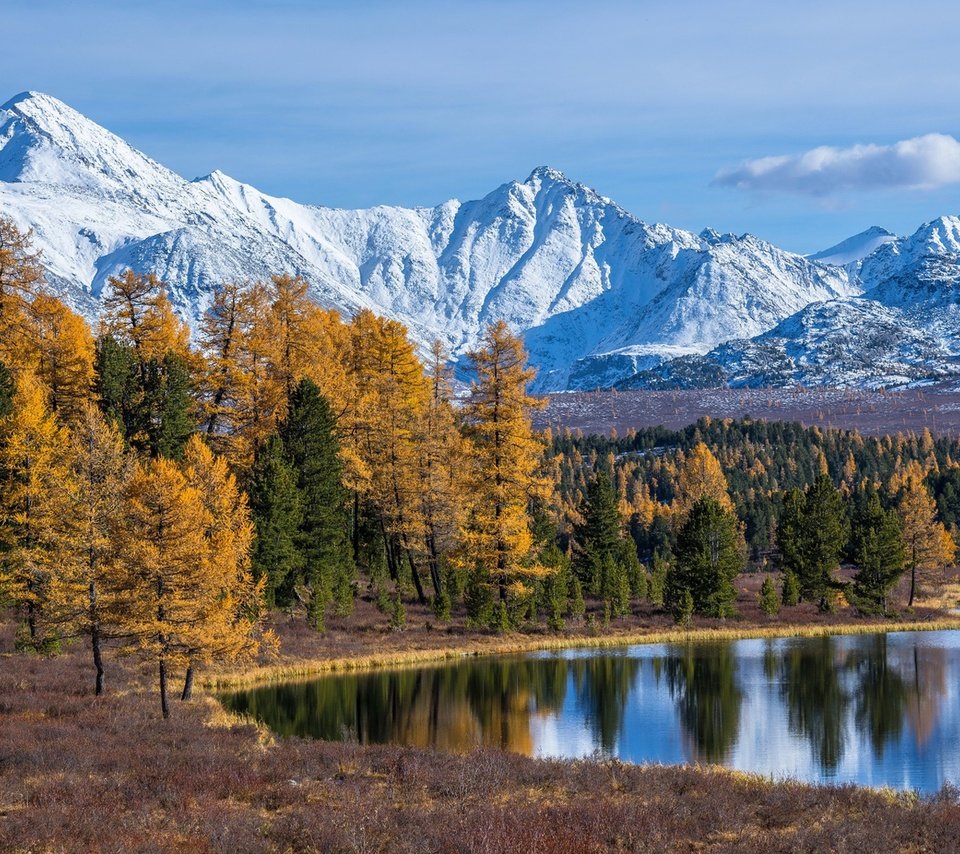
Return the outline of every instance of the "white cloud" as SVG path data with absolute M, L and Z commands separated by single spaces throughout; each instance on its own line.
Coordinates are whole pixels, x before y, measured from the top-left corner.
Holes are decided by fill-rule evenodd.
M 942 134 L 929 134 L 888 145 L 858 145 L 847 148 L 822 146 L 797 155 L 773 156 L 750 160 L 734 168 L 722 170 L 714 177 L 714 185 L 761 191 L 776 191 L 823 196 L 843 190 L 879 190 L 900 188 L 929 190 L 960 182 L 960 141 L 951 136 Z

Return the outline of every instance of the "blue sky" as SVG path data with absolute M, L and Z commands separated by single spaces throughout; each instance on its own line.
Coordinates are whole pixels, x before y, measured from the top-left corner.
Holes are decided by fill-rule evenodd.
M 699 2 L 479 0 L 475 2 L 308 2 L 304 0 L 184 2 L 4 0 L 0 101 L 26 89 L 42 90 L 67 102 L 188 178 L 220 169 L 267 192 L 304 202 L 353 207 L 375 204 L 433 204 L 453 196 L 468 200 L 546 163 L 598 189 L 641 217 L 696 230 L 751 231 L 795 251 L 815 251 L 876 223 L 902 234 L 943 213 L 960 213 L 960 61 L 956 50 L 960 4 L 937 2 Z

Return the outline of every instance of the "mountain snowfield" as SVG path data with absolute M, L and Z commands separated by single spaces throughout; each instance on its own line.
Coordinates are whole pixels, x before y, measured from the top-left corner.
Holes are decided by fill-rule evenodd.
M 896 384 L 960 373 L 957 363 L 960 220 L 944 217 L 902 240 L 877 227 L 808 259 L 748 235 L 694 234 L 665 225 L 645 223 L 603 196 L 551 169 L 539 167 L 525 180 L 508 182 L 475 202 L 451 200 L 431 208 L 382 207 L 348 210 L 303 205 L 267 195 L 220 172 L 189 182 L 53 97 L 25 92 L 0 107 L 0 214 L 33 231 L 52 289 L 91 319 L 109 279 L 129 267 L 164 279 L 177 311 L 192 323 L 201 315 L 217 282 L 288 272 L 306 277 L 318 302 L 349 314 L 363 306 L 403 321 L 421 344 L 439 337 L 456 357 L 473 347 L 485 325 L 501 318 L 525 337 L 540 391 L 666 383 L 681 369 L 731 383 Z

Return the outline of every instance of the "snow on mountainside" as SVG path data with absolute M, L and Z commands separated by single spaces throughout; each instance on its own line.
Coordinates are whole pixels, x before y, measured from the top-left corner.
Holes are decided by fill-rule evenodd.
M 673 359 L 620 382 L 627 388 L 699 387 L 725 385 L 733 387 L 846 386 L 873 388 L 923 384 L 960 377 L 960 217 L 942 217 L 922 226 L 910 237 L 887 239 L 871 228 L 877 238 L 884 237 L 872 252 L 846 265 L 850 276 L 865 289 L 862 297 L 813 304 L 755 338 L 725 342 L 699 359 Z M 860 235 L 820 254 L 837 257 L 863 243 Z
M 479 200 L 412 209 L 382 206 L 360 211 L 315 207 L 268 195 L 218 172 L 192 182 L 184 179 L 52 97 L 28 92 L 0 106 L 0 213 L 33 230 L 52 288 L 91 318 L 109 277 L 127 268 L 154 273 L 167 282 L 177 310 L 191 322 L 200 316 L 217 282 L 288 272 L 305 276 L 319 302 L 349 313 L 363 306 L 402 320 L 422 344 L 438 336 L 455 355 L 472 347 L 485 324 L 501 318 L 524 335 L 541 391 L 609 386 L 644 371 L 702 363 L 701 355 L 732 339 L 756 339 L 809 306 L 858 296 L 867 288 L 900 313 L 863 319 L 860 327 L 896 321 L 927 330 L 918 316 L 935 308 L 942 327 L 956 319 L 957 221 L 943 220 L 903 241 L 875 228 L 809 260 L 752 237 L 689 232 L 643 222 L 603 196 L 547 167 L 538 168 L 525 180 L 506 183 Z M 822 322 L 848 323 L 856 316 L 840 313 Z M 943 303 L 947 279 L 953 303 Z
M 874 226 L 827 249 L 807 257 L 811 260 L 818 261 L 824 264 L 842 266 L 861 260 L 881 246 L 897 239 L 894 234 L 878 226 Z

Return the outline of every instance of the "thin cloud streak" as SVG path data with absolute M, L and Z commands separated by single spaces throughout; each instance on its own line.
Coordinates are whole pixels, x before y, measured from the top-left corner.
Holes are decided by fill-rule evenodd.
M 870 191 L 896 189 L 933 190 L 960 182 L 960 141 L 949 135 L 933 133 L 885 145 L 866 144 L 843 148 L 823 146 L 795 155 L 771 156 L 747 161 L 739 166 L 719 171 L 713 181 L 713 185 L 762 192 L 780 192 L 818 196 L 825 196 L 844 191 Z

